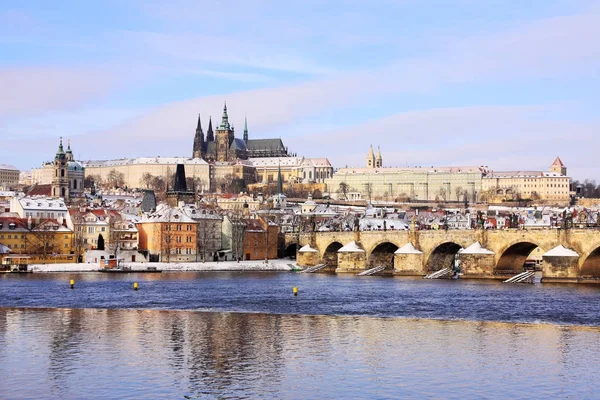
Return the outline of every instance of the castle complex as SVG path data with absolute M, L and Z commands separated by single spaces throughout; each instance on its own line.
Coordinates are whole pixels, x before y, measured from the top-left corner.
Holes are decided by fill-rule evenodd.
M 491 202 L 513 201 L 523 199 L 550 201 L 566 205 L 570 199 L 570 179 L 567 175 L 567 170 L 558 156 L 548 171 L 493 171 L 481 166 L 441 167 L 417 167 L 409 168 L 383 167 L 383 160 L 379 147 L 375 155 L 371 146 L 366 156 L 366 168 L 343 168 L 336 170 L 332 177 L 325 180 L 331 198 L 354 200 L 413 201 L 431 201 L 444 202 L 448 201 Z
M 185 167 L 185 177 L 193 179 L 195 191 L 218 192 L 224 190 L 228 182 L 237 179 L 243 180 L 246 185 L 254 183 L 265 184 L 274 183 L 276 176 L 281 176 L 283 183 L 293 184 L 314 183 L 325 184 L 326 192 L 332 198 L 341 200 L 463 202 L 501 202 L 527 199 L 565 204 L 570 200 L 570 179 L 565 166 L 558 156 L 548 171 L 495 171 L 483 166 L 419 167 L 384 167 L 381 149 L 370 146 L 367 153 L 365 167 L 359 168 L 347 167 L 334 170 L 327 158 L 307 158 L 289 154 L 281 139 L 249 139 L 247 119 L 244 120 L 243 138 L 235 138 L 235 129 L 229 121 L 228 111 L 225 103 L 220 124 L 214 130 L 211 117 L 205 135 L 199 114 L 194 137 L 191 157 L 159 157 L 93 161 L 84 162 L 88 176 L 94 175 L 99 181 L 107 182 L 110 173 L 122 175 L 122 184 L 129 188 L 152 188 L 147 176 L 160 177 L 169 183 L 179 163 Z M 74 160 L 70 145 L 64 151 L 61 139 L 54 161 L 32 172 L 34 181 L 51 185 L 50 194 L 55 197 L 63 197 L 67 200 L 73 195 L 79 195 L 83 188 L 84 166 Z

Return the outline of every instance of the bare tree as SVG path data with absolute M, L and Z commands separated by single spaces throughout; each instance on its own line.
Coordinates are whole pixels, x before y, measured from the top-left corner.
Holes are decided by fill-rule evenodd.
M 140 179 L 140 185 L 143 185 L 146 189 L 150 189 L 152 187 L 153 181 L 155 177 L 151 174 L 147 172 L 145 172 Z
M 369 202 L 370 204 L 372 200 L 372 198 L 373 186 L 371 182 L 367 182 L 369 183 L 364 183 L 365 189 Z
M 445 188 L 441 188 L 438 190 L 438 194 L 441 199 L 445 202 L 447 197 L 447 192 Z
M 461 186 L 457 186 L 455 190 L 456 196 L 457 201 L 460 201 L 463 194 L 463 188 Z
M 337 193 L 342 195 L 342 199 L 345 200 L 347 200 L 347 195 L 349 187 L 349 185 L 345 182 L 340 182 L 337 191 Z
M 55 221 L 49 220 L 39 220 L 28 224 L 28 230 L 30 234 L 26 236 L 26 245 L 29 253 L 37 255 L 44 265 L 47 261 L 53 254 L 60 254 L 62 251 L 58 237 L 58 231 L 60 227 Z
M 117 169 L 112 169 L 108 174 L 106 179 L 106 183 L 109 188 L 116 188 L 123 187 L 124 185 L 124 175 L 123 173 L 116 170 Z

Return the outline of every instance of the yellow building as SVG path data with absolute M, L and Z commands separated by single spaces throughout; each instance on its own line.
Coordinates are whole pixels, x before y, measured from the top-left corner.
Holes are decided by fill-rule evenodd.
M 0 217 L 0 243 L 9 248 L 10 254 L 4 257 L 3 263 L 7 263 L 7 259 L 19 259 L 19 264 L 56 263 L 69 263 L 76 262 L 76 257 L 73 250 L 73 231 L 55 219 L 34 220 L 31 218 Z
M 537 200 L 555 202 L 558 204 L 567 204 L 570 200 L 570 177 L 567 176 L 567 170 L 558 156 L 551 166 L 549 172 L 537 171 L 511 171 L 501 172 L 491 171 L 482 179 L 482 200 L 490 202 L 525 199 Z
M 256 169 L 257 178 L 257 182 L 264 184 L 272 183 L 277 181 L 279 172 L 281 172 L 282 183 L 322 183 L 333 175 L 333 168 L 327 158 L 284 157 L 264 157 L 262 158 L 253 158 L 249 160 Z
M 190 262 L 197 261 L 197 233 L 198 225 L 195 220 L 186 215 L 185 211 L 180 208 L 172 208 L 165 204 L 160 204 L 157 208 L 155 212 L 145 215 L 137 225 L 139 236 L 139 250 L 148 252 L 148 258 L 151 261 L 170 262 Z

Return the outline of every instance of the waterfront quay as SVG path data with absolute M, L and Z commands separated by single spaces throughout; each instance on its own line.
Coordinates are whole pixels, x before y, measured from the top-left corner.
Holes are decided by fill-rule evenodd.
M 600 230 L 594 229 L 512 229 L 492 230 L 482 229 L 460 230 L 415 230 L 332 232 L 315 232 L 285 235 L 286 254 L 297 251 L 297 264 L 306 267 L 323 264 L 326 271 L 341 273 L 357 273 L 379 266 L 386 267 L 381 273 L 405 276 L 421 276 L 452 266 L 459 266 L 463 278 L 506 279 L 523 271 L 523 267 L 534 250 L 539 254 L 543 282 L 586 283 L 600 283 Z

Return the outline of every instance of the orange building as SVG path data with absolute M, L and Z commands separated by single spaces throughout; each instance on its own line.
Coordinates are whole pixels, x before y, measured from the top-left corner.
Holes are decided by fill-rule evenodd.
M 279 226 L 260 217 L 256 219 L 245 219 L 246 225 L 244 232 L 244 249 L 243 254 L 245 260 L 255 260 L 276 259 L 278 255 L 278 242 Z
M 181 208 L 172 208 L 165 204 L 162 204 L 158 206 L 156 211 L 144 216 L 141 222 L 137 223 L 137 228 L 139 232 L 139 250 L 148 252 L 148 260 L 156 262 L 192 262 L 197 261 L 197 233 L 198 225 L 196 221 L 186 215 L 186 214 Z

